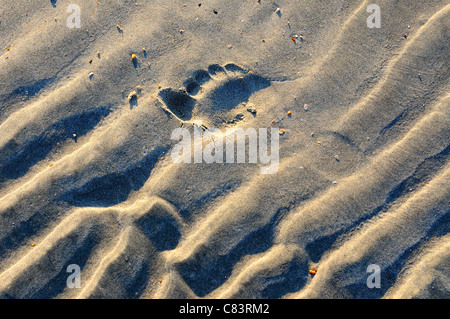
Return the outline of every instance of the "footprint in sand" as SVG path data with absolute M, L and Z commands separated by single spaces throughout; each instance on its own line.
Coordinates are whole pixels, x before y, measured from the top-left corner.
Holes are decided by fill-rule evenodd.
M 176 90 L 169 88 L 164 89 L 159 92 L 159 96 L 168 110 L 181 121 L 202 120 L 208 123 L 217 126 L 226 122 L 230 112 L 243 102 L 247 102 L 251 95 L 258 91 L 268 87 L 271 83 L 268 79 L 258 75 L 253 74 L 249 71 L 237 65 L 231 63 L 224 66 L 216 64 L 210 65 L 207 70 L 198 70 L 193 72 L 192 76 L 184 81 L 184 88 Z

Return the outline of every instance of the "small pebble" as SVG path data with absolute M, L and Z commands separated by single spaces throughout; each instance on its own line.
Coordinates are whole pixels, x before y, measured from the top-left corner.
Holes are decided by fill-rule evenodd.
M 128 97 L 128 101 L 131 102 L 131 101 L 136 99 L 140 97 L 139 96 L 137 92 L 138 91 L 133 91 L 129 93 Z
M 248 105 L 247 111 L 253 114 L 256 114 L 257 112 L 256 108 L 252 105 L 250 105 L 249 107 Z

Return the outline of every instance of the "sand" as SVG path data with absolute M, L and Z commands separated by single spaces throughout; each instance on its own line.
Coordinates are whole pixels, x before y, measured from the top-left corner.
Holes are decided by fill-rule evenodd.
M 367 27 L 369 1 L 246 0 L 166 1 L 0 0 L 0 298 L 448 298 L 450 294 L 450 249 L 449 220 L 450 177 L 449 46 L 450 6 L 446 0 L 420 1 L 376 1 L 381 9 L 381 28 Z M 279 169 L 273 174 L 261 174 L 261 163 L 174 163 L 171 153 L 178 142 L 170 138 L 173 131 L 180 128 L 193 129 L 200 120 L 204 129 L 279 129 Z M 72 289 L 67 285 L 70 264 L 81 268 L 81 287 Z M 368 288 L 368 265 L 379 265 L 381 287 Z M 68 28 L 71 3 L 81 8 L 81 28 Z

